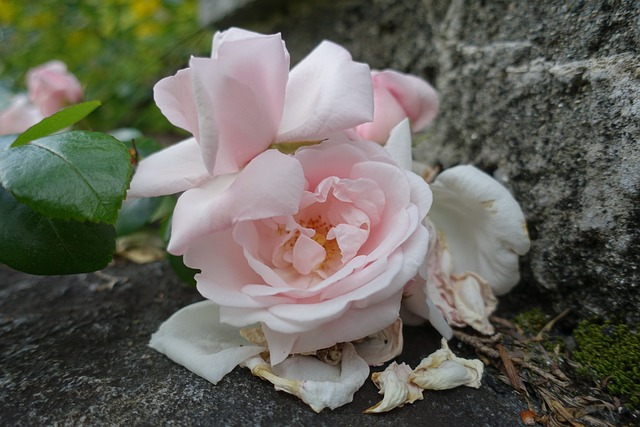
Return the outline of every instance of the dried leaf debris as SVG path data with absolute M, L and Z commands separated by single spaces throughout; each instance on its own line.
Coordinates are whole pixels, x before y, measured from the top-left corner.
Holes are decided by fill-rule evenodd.
M 541 425 L 547 427 L 601 427 L 614 426 L 615 414 L 621 406 L 599 389 L 582 390 L 574 384 L 570 376 L 571 370 L 570 361 L 565 358 L 560 345 L 554 345 L 550 338 L 550 334 L 555 325 L 569 313 L 565 311 L 542 327 L 537 333 L 524 331 L 509 320 L 493 316 L 491 320 L 497 331 L 493 336 L 485 337 L 459 330 L 454 331 L 454 336 L 460 341 L 474 348 L 485 364 L 499 370 L 502 374 L 497 377 L 523 397 L 526 406 L 519 414 L 524 425 Z

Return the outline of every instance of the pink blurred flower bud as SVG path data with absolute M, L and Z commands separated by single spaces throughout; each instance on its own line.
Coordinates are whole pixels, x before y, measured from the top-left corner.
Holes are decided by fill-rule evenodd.
M 43 117 L 37 107 L 30 103 L 26 95 L 21 94 L 13 97 L 9 106 L 0 112 L 0 135 L 19 133 L 23 132 L 27 129 L 40 121 Z
M 80 102 L 83 97 L 83 90 L 78 80 L 74 75 L 67 71 L 66 65 L 61 61 L 53 60 L 30 70 L 27 74 L 27 86 L 31 102 L 38 107 L 44 116 L 50 116 L 66 106 Z

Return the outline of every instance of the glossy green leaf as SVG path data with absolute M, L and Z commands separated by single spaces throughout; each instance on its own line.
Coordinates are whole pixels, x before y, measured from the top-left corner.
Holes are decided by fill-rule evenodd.
M 143 198 L 124 201 L 116 223 L 116 231 L 118 236 L 123 236 L 139 230 L 146 225 L 152 222 L 156 212 L 162 204 L 162 198 Z
M 53 135 L 34 141 L 30 144 L 12 148 L 0 153 L 0 183 L 20 201 L 42 215 L 63 220 L 90 221 L 112 224 L 116 222 L 118 212 L 127 189 L 132 170 L 129 153 L 121 142 L 106 134 L 81 131 L 73 131 Z
M 19 202 L 7 191 L 0 186 L 0 249 L 0 261 L 15 269 L 32 274 L 48 275 L 71 274 L 95 271 L 103 268 L 112 260 L 115 249 L 115 231 L 112 225 L 56 220 L 40 215 Z
M 16 147 L 27 144 L 32 141 L 47 136 L 64 129 L 80 121 L 102 104 L 98 101 L 89 101 L 83 103 L 74 105 L 63 109 L 50 116 L 45 118 L 25 131 L 13 142 L 12 147 Z

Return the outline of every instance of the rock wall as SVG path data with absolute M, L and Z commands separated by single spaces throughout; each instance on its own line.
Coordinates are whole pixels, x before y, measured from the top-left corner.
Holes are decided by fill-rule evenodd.
M 441 112 L 415 153 L 432 164 L 446 167 L 469 162 L 501 179 L 523 206 L 532 240 L 531 252 L 522 261 L 523 279 L 515 293 L 541 293 L 549 297 L 557 311 L 571 306 L 582 317 L 598 315 L 636 325 L 640 320 L 640 111 L 640 3 L 635 1 L 535 1 L 395 0 L 271 1 L 266 9 L 259 1 L 247 2 L 215 24 L 221 30 L 233 24 L 264 32 L 282 32 L 295 63 L 322 39 L 330 39 L 347 47 L 355 58 L 378 68 L 392 68 L 419 75 L 432 82 L 441 94 Z

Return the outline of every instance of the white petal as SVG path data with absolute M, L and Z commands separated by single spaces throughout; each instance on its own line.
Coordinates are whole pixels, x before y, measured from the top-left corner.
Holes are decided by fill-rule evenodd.
M 412 148 L 411 129 L 409 119 L 405 119 L 394 127 L 391 131 L 389 138 L 384 146 L 387 151 L 395 162 L 401 167 L 406 170 L 412 170 Z
M 219 307 L 211 301 L 203 301 L 185 307 L 174 314 L 161 325 L 157 332 L 152 335 L 149 346 L 164 354 L 172 360 L 200 376 L 215 384 L 242 362 L 264 351 L 264 347 L 251 345 L 240 334 L 240 329 L 219 323 Z
M 397 356 L 402 352 L 403 346 L 402 319 L 397 319 L 393 324 L 384 329 L 361 340 L 354 342 L 357 353 L 361 357 L 371 366 L 379 366 Z
M 365 413 L 376 413 L 387 412 L 397 407 L 401 407 L 407 403 L 412 403 L 423 398 L 423 389 L 410 382 L 409 377 L 412 371 L 410 367 L 404 363 L 399 365 L 394 361 L 382 372 L 377 372 L 372 375 L 372 380 L 380 390 L 379 393 L 384 395 L 384 399 L 366 410 Z
M 319 412 L 325 408 L 335 409 L 352 401 L 354 393 L 364 384 L 369 373 L 369 368 L 366 362 L 358 356 L 352 344 L 346 342 L 343 346 L 342 360 L 340 366 L 332 366 L 323 362 L 312 356 L 293 356 L 273 367 L 258 356 L 249 359 L 244 364 L 253 374 L 274 384 L 275 389 L 295 395 L 309 405 L 314 411 Z
M 441 343 L 442 348 L 433 353 L 423 360 L 413 372 L 410 376 L 410 381 L 425 389 L 436 390 L 444 390 L 454 388 L 463 385 L 476 388 L 480 388 L 484 366 L 481 361 L 464 359 L 455 356 L 448 347 L 446 339 L 442 339 Z
M 454 273 L 474 272 L 487 281 L 497 295 L 506 294 L 519 280 L 518 257 L 528 251 L 530 243 L 523 214 L 518 203 L 504 187 L 490 176 L 472 166 L 466 165 L 447 169 L 439 175 L 431 186 L 434 202 L 430 212 L 431 219 L 438 230 L 444 233 L 453 261 Z

